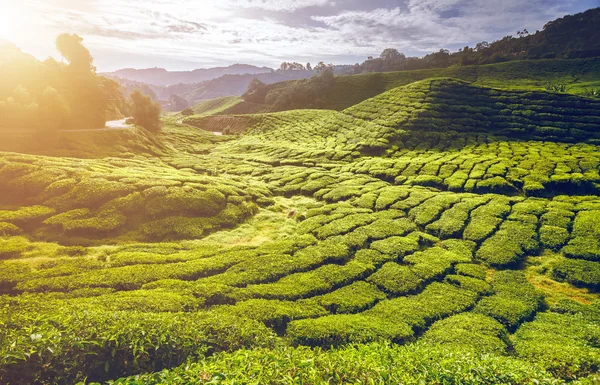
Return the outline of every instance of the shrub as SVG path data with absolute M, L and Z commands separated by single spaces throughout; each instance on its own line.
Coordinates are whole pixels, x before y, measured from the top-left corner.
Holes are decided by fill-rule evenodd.
M 570 241 L 562 250 L 565 255 L 570 258 L 575 258 L 586 259 L 592 261 L 600 261 L 600 242 L 598 238 L 594 236 L 577 236 Z
M 306 301 L 296 301 L 298 302 L 259 299 L 252 299 L 240 302 L 234 305 L 225 305 L 217 307 L 212 310 L 214 314 L 224 319 L 247 318 L 258 321 L 275 330 L 283 332 L 291 320 L 324 316 L 328 313 L 324 308 L 315 303 L 311 303 Z
M 521 324 L 526 321 L 531 320 L 537 311 L 541 308 L 543 297 L 527 280 L 523 272 L 517 271 L 501 271 L 494 274 L 492 283 L 496 294 L 492 296 L 483 298 L 475 307 L 474 312 L 484 314 L 493 317 L 503 324 L 508 330 L 513 331 Z
M 480 264 L 464 263 L 460 263 L 455 266 L 455 270 L 456 274 L 474 277 L 474 278 L 485 279 L 487 274 L 487 270 L 485 266 Z
M 332 292 L 319 296 L 313 298 L 307 301 L 315 301 L 332 313 L 354 313 L 359 312 L 369 307 L 378 301 L 386 298 L 386 295 L 375 286 L 364 281 L 358 281 L 338 289 Z
M 286 299 L 290 300 L 309 297 L 327 292 L 333 288 L 346 285 L 350 282 L 363 277 L 371 273 L 374 269 L 373 265 L 351 261 L 342 266 L 334 264 L 321 266 L 308 272 L 303 272 L 289 275 L 276 282 L 253 285 L 248 285 L 244 291 L 245 295 L 276 299 Z
M 537 251 L 539 244 L 537 240 L 536 226 L 521 222 L 507 220 L 501 224 L 500 230 L 491 237 L 485 240 L 479 249 L 476 253 L 477 257 L 484 260 L 490 264 L 496 266 L 507 266 L 516 264 L 525 253 L 532 253 Z
M 555 264 L 552 269 L 552 276 L 558 280 L 565 281 L 580 286 L 588 287 L 596 290 L 600 289 L 600 263 L 586 260 L 564 259 Z
M 400 237 L 396 236 L 394 237 L 390 237 L 385 239 L 372 242 L 370 248 L 385 254 L 395 255 L 399 258 L 414 251 L 418 250 L 419 246 L 417 238 L 411 237 Z
M 478 296 L 477 294 L 471 291 L 462 289 L 450 284 L 434 282 L 426 287 L 421 293 L 413 296 L 402 297 L 381 301 L 372 308 L 361 314 L 383 318 L 397 322 L 402 322 L 412 326 L 416 330 L 422 330 L 429 324 L 445 317 L 462 312 L 474 305 Z
M 487 353 L 506 354 L 508 348 L 511 344 L 505 328 L 498 322 L 492 318 L 483 315 L 472 313 L 463 313 L 435 322 L 422 337 L 418 344 L 434 345 L 456 348 L 462 351 L 475 351 L 479 353 Z
M 600 329 L 596 322 L 589 322 L 582 318 L 575 315 L 544 312 L 537 315 L 534 321 L 524 324 L 515 334 L 514 345 L 517 356 L 536 362 L 543 368 L 557 377 L 567 380 L 573 380 L 596 374 L 600 363 L 600 354 L 597 347 L 600 339 Z
M 569 232 L 564 228 L 552 226 L 542 226 L 539 231 L 540 241 L 543 246 L 556 250 L 560 249 L 560 247 L 566 243 L 569 238 Z
M 386 340 L 397 342 L 410 340 L 413 336 L 413 331 L 411 327 L 396 320 L 387 320 L 376 317 L 358 314 L 346 315 L 342 314 L 290 322 L 286 332 L 287 336 L 296 344 L 301 345 L 330 347 L 348 343 L 363 343 Z
M 419 276 L 412 272 L 411 268 L 408 266 L 403 266 L 393 262 L 389 262 L 384 265 L 376 272 L 366 279 L 367 281 L 375 284 L 387 292 L 396 295 L 404 295 L 415 291 L 422 285 L 423 281 Z
M 49 322 L 40 322 L 37 316 L 25 313 L 15 313 L 3 332 L 5 338 L 15 342 L 11 347 L 3 345 L 0 377 L 6 383 L 74 383 L 80 381 L 105 381 L 111 378 L 158 370 L 183 363 L 188 359 L 198 358 L 211 351 L 238 349 L 253 344 L 271 346 L 274 338 L 273 333 L 257 322 L 233 317 L 218 320 L 210 313 L 158 313 L 97 311 L 91 306 L 82 311 L 70 307 L 63 309 L 56 309 L 47 316 Z

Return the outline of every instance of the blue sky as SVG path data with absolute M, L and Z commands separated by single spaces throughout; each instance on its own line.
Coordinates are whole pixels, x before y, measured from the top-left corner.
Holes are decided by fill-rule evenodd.
M 141 68 L 162 67 L 172 70 L 185 70 L 241 63 L 276 66 L 283 61 L 317 62 L 322 61 L 344 64 L 360 63 L 368 56 L 377 55 L 386 47 L 393 47 L 410 56 L 419 56 L 443 48 L 453 50 L 482 41 L 491 41 L 525 28 L 533 32 L 555 18 L 600 6 L 599 0 L 311 0 L 0 0 L 0 37 L 11 41 L 24 50 L 42 59 L 50 55 L 55 56 L 53 40 L 60 32 L 76 33 L 84 38 L 84 43 L 91 51 L 100 72 L 127 67 Z

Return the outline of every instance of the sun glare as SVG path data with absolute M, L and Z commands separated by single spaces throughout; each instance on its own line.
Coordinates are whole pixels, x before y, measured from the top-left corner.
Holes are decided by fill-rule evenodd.
M 20 33 L 24 26 L 21 24 L 23 19 L 22 14 L 23 10 L 18 7 L 18 6 L 10 4 L 2 4 L 0 7 L 0 38 L 6 39 L 12 41 L 19 37 Z

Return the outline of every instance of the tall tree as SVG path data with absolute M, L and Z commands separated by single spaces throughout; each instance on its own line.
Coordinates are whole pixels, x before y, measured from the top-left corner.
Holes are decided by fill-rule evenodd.
M 69 63 L 70 67 L 74 70 L 86 73 L 95 73 L 96 69 L 93 65 L 93 59 L 88 49 L 82 44 L 83 38 L 75 34 L 71 35 L 65 33 L 58 36 L 56 40 L 56 47 L 61 54 Z
M 158 132 L 161 127 L 160 117 L 161 109 L 159 104 L 155 102 L 149 97 L 143 94 L 138 89 L 131 94 L 132 110 L 132 114 L 136 124 L 141 126 L 150 131 L 154 132 Z

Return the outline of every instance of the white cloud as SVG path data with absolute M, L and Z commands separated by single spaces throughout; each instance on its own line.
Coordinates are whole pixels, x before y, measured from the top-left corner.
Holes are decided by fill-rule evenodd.
M 334 1 L 328 0 L 225 0 L 225 7 L 234 8 L 238 7 L 247 8 L 257 8 L 272 11 L 282 11 L 289 12 L 309 7 L 318 6 L 335 5 Z
M 380 7 L 371 9 L 357 0 L 168 0 L 0 0 L 17 3 L 27 16 L 28 29 L 35 31 L 16 40 L 16 44 L 42 58 L 52 49 L 54 37 L 63 31 L 82 35 L 102 71 L 124 66 L 167 66 L 171 68 L 187 68 L 245 62 L 275 66 L 282 60 L 356 62 L 389 47 L 395 47 L 409 55 L 424 54 L 443 47 L 451 48 L 486 40 L 491 41 L 523 28 L 533 31 L 548 21 L 565 13 L 565 6 L 576 4 L 576 0 L 495 0 L 374 0 Z

